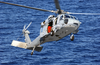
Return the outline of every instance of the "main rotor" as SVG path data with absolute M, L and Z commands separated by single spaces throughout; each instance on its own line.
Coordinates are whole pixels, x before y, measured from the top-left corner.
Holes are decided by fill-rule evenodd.
M 71 14 L 75 14 L 88 15 L 100 15 L 100 13 L 77 13 L 67 12 L 63 10 L 61 10 L 59 3 L 59 1 L 58 0 L 54 0 L 57 11 L 51 10 L 42 9 L 33 7 L 21 5 L 17 4 L 11 3 L 0 1 L 0 3 L 2 3 L 12 5 L 22 7 L 32 9 L 42 11 L 46 12 L 50 12 L 58 14 L 69 14 L 67 15 Z

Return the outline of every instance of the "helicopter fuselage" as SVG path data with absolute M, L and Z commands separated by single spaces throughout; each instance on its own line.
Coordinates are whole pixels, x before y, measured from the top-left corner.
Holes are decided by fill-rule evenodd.
M 42 25 L 40 32 L 40 36 L 45 39 L 44 42 L 52 41 L 56 41 L 61 39 L 66 36 L 72 33 L 73 34 L 77 33 L 79 27 L 81 23 L 82 22 L 77 21 L 79 20 L 74 17 L 69 15 L 61 14 L 56 17 L 52 17 L 51 19 L 53 20 L 52 28 L 52 32 L 51 30 L 52 33 L 48 33 L 47 30 L 47 28 L 49 24 L 51 21 L 49 21 L 49 16 L 45 21 L 45 23 L 43 27 Z M 51 34 L 51 35 L 50 36 L 50 34 Z
M 33 54 L 34 50 L 41 52 L 39 51 L 41 51 L 43 47 L 39 46 L 42 44 L 46 42 L 55 41 L 57 41 L 70 34 L 72 34 L 70 37 L 73 41 L 74 37 L 73 39 L 73 34 L 74 34 L 78 32 L 79 25 L 80 27 L 81 22 L 77 21 L 79 20 L 74 17 L 69 15 L 62 14 L 58 15 L 57 17 L 55 17 L 52 15 L 49 16 L 45 21 L 41 23 L 40 35 L 34 40 L 31 42 L 31 40 L 29 36 L 29 32 L 30 33 L 24 26 L 23 32 L 25 37 L 25 43 L 13 40 L 12 44 L 10 45 L 18 47 L 32 50 L 31 56 Z M 49 28 L 47 27 L 51 27 L 49 31 L 48 33 L 48 30 Z

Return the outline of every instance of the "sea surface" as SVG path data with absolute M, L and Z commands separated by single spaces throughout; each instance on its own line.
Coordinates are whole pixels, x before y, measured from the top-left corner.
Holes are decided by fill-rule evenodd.
M 32 41 L 39 35 L 40 31 L 40 27 L 41 27 L 40 23 L 44 21 L 50 15 L 55 15 L 57 14 L 47 12 L 39 11 L 21 7 L 4 4 L 0 3 L 0 65 L 100 65 L 100 15 L 72 15 L 78 18 L 80 22 L 82 22 L 81 26 L 79 28 L 79 32 L 73 36 L 75 36 L 74 42 L 70 40 L 70 36 L 67 36 L 62 39 L 58 41 L 48 42 L 44 44 L 40 45 L 43 46 L 43 50 L 40 52 L 35 51 L 33 55 L 31 55 L 31 50 L 28 50 L 11 46 L 12 41 L 15 40 L 21 35 L 23 28 L 24 25 L 28 25 L 31 21 L 32 22 L 31 26 L 27 29 L 31 32 L 30 37 Z M 100 13 L 100 0 L 59 0 L 60 6 L 62 10 L 70 12 L 89 13 Z M 54 0 L 0 0 L 1 1 L 7 2 L 29 6 L 43 9 L 52 10 L 56 10 Z M 24 37 L 23 35 L 18 40 L 24 42 Z

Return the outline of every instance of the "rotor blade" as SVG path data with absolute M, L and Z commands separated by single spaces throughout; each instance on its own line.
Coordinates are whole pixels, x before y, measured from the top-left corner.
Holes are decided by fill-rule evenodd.
M 27 29 L 32 23 L 31 21 L 27 27 L 26 26 L 26 31 Z
M 61 13 L 61 10 L 58 0 L 54 0 L 55 2 L 56 9 L 60 10 L 58 12 L 58 14 Z
M 65 12 L 68 14 L 74 14 L 85 15 L 100 15 L 100 13 L 77 13 Z
M 59 4 L 58 0 L 54 0 L 55 2 L 56 8 L 60 10 L 61 10 Z
M 21 33 L 19 37 L 17 39 L 18 41 L 19 39 L 23 33 Z
M 42 11 L 55 13 L 57 11 L 49 10 L 48 10 L 37 8 L 26 6 L 17 4 L 5 2 L 0 1 L 0 3 L 2 3 L 12 5 L 22 7 L 31 9 L 38 10 Z
M 26 25 L 24 25 L 23 29 L 27 28 L 26 27 Z

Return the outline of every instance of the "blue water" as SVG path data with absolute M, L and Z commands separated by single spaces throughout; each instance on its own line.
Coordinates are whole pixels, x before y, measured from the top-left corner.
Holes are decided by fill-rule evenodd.
M 33 22 L 31 26 L 27 29 L 32 33 L 30 34 L 31 40 L 33 40 L 39 35 L 40 23 L 44 21 L 50 14 L 54 15 L 56 15 L 52 13 L 39 11 L 25 8 L 14 6 L 3 4 L 0 3 L 0 65 L 100 65 L 100 16 L 98 15 L 86 15 L 73 15 L 75 16 L 79 19 L 80 23 L 81 21 L 82 23 L 77 34 L 75 34 L 75 39 L 74 41 L 70 41 L 70 37 L 68 36 L 58 41 L 48 42 L 42 45 L 43 46 L 43 50 L 40 52 L 34 52 L 34 55 L 30 55 L 31 52 L 32 51 L 19 48 L 13 47 L 11 45 L 12 40 L 16 40 L 20 35 L 22 32 L 23 27 L 24 25 L 28 25 L 31 21 Z M 61 9 L 65 10 L 66 11 L 73 12 L 98 13 L 100 12 L 100 0 L 60 0 Z M 49 10 L 56 10 L 55 5 L 53 0 L 14 0 L 0 0 L 1 1 L 13 3 L 29 6 L 34 7 L 41 8 Z M 23 35 L 21 38 L 20 36 L 20 41 L 24 41 Z

